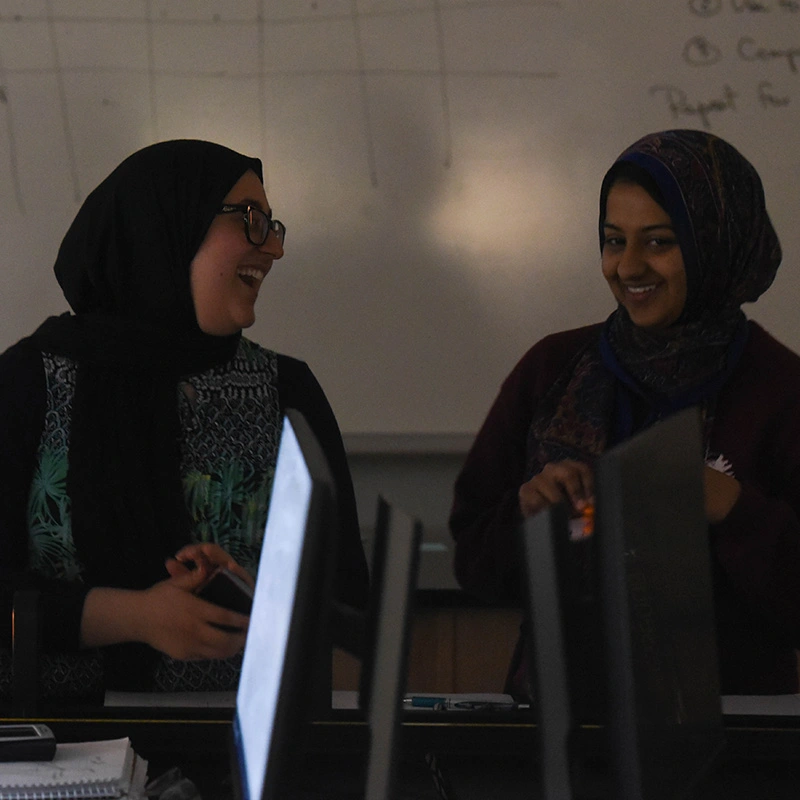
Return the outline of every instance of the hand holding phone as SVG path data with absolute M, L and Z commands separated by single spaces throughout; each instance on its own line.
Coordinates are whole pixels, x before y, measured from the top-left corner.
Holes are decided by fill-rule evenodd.
M 244 615 L 250 615 L 253 596 L 253 590 L 243 579 L 227 568 L 219 568 L 205 585 L 198 593 L 199 597 L 220 606 Z

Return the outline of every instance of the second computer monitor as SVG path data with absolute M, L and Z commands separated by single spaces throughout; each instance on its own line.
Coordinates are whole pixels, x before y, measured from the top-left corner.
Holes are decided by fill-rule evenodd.
M 365 797 L 369 800 L 388 800 L 396 794 L 396 773 L 400 744 L 400 724 L 406 683 L 411 616 L 416 585 L 422 529 L 421 523 L 379 497 L 371 576 L 372 593 L 367 622 L 360 688 L 360 703 L 367 713 L 369 736 Z
M 720 697 L 709 534 L 704 505 L 704 466 L 700 417 L 697 409 L 687 409 L 670 417 L 606 452 L 596 463 L 596 542 L 606 657 L 610 743 L 615 766 L 615 797 L 621 800 L 671 800 L 687 796 L 691 788 L 713 764 L 724 743 Z

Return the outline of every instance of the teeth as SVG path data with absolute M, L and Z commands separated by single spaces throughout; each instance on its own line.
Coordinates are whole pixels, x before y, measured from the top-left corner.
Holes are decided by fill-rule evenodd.
M 265 272 L 255 267 L 241 267 L 236 271 L 239 276 L 252 278 L 260 282 L 265 276 Z
M 652 290 L 656 287 L 653 284 L 648 286 L 638 287 L 631 287 L 633 286 L 625 287 L 627 291 L 633 294 L 642 294 Z

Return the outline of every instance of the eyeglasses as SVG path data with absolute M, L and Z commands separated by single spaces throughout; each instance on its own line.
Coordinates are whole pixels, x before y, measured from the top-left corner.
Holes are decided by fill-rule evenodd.
M 245 224 L 245 234 L 248 241 L 252 244 L 259 247 L 265 243 L 270 232 L 274 232 L 279 241 L 283 245 L 286 233 L 286 226 L 278 220 L 272 218 L 272 213 L 268 214 L 255 206 L 244 204 L 226 204 L 221 207 L 219 214 L 242 213 Z

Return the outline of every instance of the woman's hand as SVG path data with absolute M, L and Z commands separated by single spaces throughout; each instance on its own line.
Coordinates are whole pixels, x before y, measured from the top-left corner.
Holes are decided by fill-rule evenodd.
M 126 642 L 142 642 L 175 659 L 213 659 L 226 658 L 240 652 L 244 646 L 249 618 L 204 600 L 196 596 L 217 568 L 226 567 L 237 574 L 250 585 L 254 585 L 253 577 L 216 544 L 200 544 L 183 547 L 166 565 L 170 577 L 145 590 L 131 590 L 101 587 L 90 590 L 85 600 L 81 625 L 81 646 L 98 647 Z
M 173 658 L 183 660 L 228 658 L 241 651 L 244 647 L 249 618 L 199 598 L 193 592 L 195 577 L 191 573 L 183 586 L 183 578 L 169 578 L 142 592 L 140 611 L 142 623 L 138 639 Z
M 586 506 L 594 503 L 594 495 L 593 472 L 586 463 L 570 460 L 547 463 L 540 473 L 521 486 L 519 493 L 520 509 L 524 517 L 530 516 L 549 506 L 562 502 L 569 502 L 576 513 L 580 514 Z
M 249 618 L 206 601 L 193 594 L 199 577 L 192 572 L 184 576 L 166 579 L 145 590 L 135 590 L 99 587 L 93 589 L 86 595 L 81 623 L 81 646 L 89 648 L 129 642 L 143 642 L 175 659 L 211 659 L 226 658 L 240 652 L 244 646 Z M 223 630 L 218 626 L 224 626 L 234 630 Z
M 212 575 L 217 568 L 227 568 L 243 579 L 249 586 L 254 587 L 255 583 L 251 575 L 242 567 L 219 545 L 213 543 L 189 544 L 182 548 L 173 558 L 167 559 L 165 566 L 171 577 L 175 578 L 189 574 L 194 574 L 197 579 L 197 585 L 189 591 L 197 591 Z
M 708 521 L 713 524 L 721 522 L 726 518 L 737 501 L 741 492 L 741 483 L 734 478 L 708 466 L 704 466 L 704 475 L 705 510 Z

